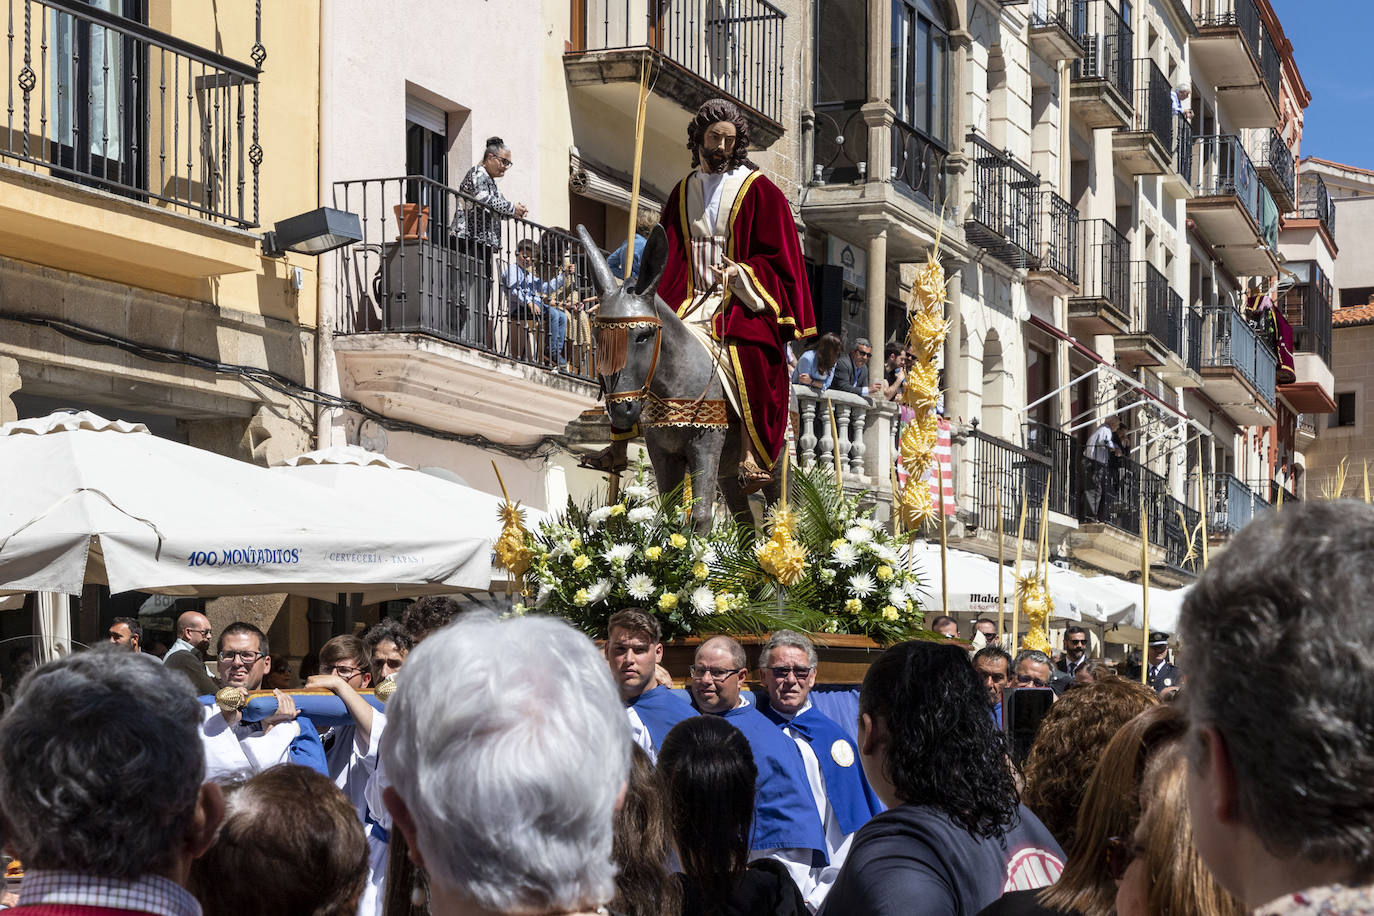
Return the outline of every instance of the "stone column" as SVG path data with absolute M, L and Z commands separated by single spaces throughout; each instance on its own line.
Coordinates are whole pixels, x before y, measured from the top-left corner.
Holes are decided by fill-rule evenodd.
M 887 272 L 887 236 L 885 228 L 877 232 L 867 243 L 867 275 L 866 279 L 867 335 L 876 356 L 870 358 L 870 383 L 875 369 L 881 374 L 883 363 L 880 354 L 885 343 L 886 278 Z

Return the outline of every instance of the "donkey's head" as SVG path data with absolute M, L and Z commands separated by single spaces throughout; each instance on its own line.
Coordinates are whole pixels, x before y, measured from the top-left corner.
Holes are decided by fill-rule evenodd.
M 608 413 L 615 428 L 628 428 L 637 423 L 644 399 L 657 367 L 662 339 L 662 321 L 656 306 L 656 290 L 665 268 L 668 252 L 666 235 L 661 227 L 654 227 L 641 256 L 639 273 L 635 280 L 623 283 L 613 272 L 583 226 L 579 225 L 578 232 L 591 265 L 600 303 L 592 320 L 595 337 L 596 368 L 605 388 Z M 632 246 L 626 251 L 627 260 L 633 256 Z

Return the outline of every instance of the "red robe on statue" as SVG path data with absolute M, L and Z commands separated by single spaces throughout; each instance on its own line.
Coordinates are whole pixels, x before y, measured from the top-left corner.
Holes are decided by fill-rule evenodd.
M 784 445 L 791 389 L 785 347 L 790 340 L 811 337 L 817 332 L 803 257 L 791 209 L 781 190 L 759 171 L 751 171 L 733 198 L 723 193 L 719 205 L 726 223 L 724 256 L 739 265 L 744 294 L 734 287 L 725 289 L 711 326 L 713 338 L 724 342 L 739 388 L 744 433 L 751 437 L 757 455 L 770 471 Z M 669 244 L 668 260 L 657 294 L 683 317 L 699 296 L 707 292 L 699 265 L 694 268 L 692 223 L 702 215 L 688 212 L 690 174 L 670 194 L 661 219 Z M 745 299 L 763 306 L 762 311 L 751 310 Z

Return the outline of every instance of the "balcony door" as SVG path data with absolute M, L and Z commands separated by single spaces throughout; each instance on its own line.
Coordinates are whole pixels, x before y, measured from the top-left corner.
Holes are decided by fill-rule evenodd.
M 128 34 L 101 23 L 114 23 L 114 16 L 140 24 L 147 22 L 144 0 L 80 0 L 93 11 L 88 18 L 52 8 L 48 13 L 53 59 L 48 101 L 51 156 L 56 172 L 72 180 L 122 193 L 147 190 L 145 159 L 147 124 L 147 56 L 145 48 Z

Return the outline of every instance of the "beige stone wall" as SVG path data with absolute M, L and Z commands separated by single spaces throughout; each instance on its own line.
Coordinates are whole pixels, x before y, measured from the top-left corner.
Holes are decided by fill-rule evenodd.
M 1338 467 L 1344 458 L 1350 471 L 1343 495 L 1356 496 L 1362 484 L 1362 468 L 1365 461 L 1374 462 L 1374 399 L 1374 363 L 1369 357 L 1374 350 L 1374 326 L 1347 327 L 1333 330 L 1333 373 L 1335 377 L 1334 396 L 1344 392 L 1354 392 L 1356 400 L 1356 423 L 1350 427 L 1329 427 L 1327 416 L 1317 416 L 1318 440 L 1307 452 L 1307 492 L 1310 499 L 1321 495 L 1323 486 L 1333 486 Z

